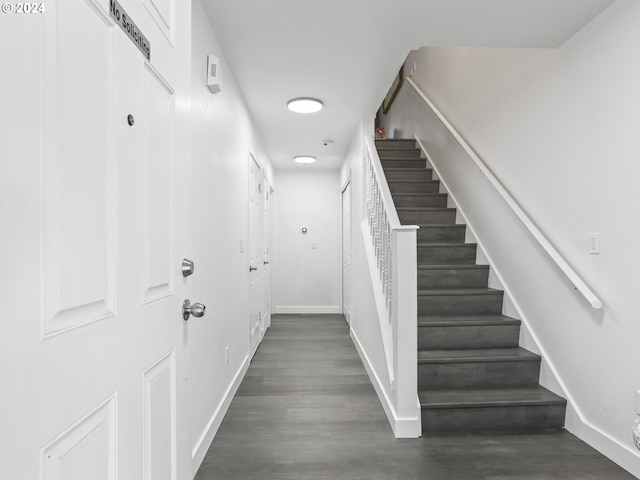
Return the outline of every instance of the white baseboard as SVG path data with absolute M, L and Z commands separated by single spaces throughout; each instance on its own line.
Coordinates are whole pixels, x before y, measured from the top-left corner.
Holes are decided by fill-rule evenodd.
M 584 420 L 577 410 L 568 401 L 565 428 L 569 431 L 636 477 L 640 479 L 640 454 L 631 447 L 622 444 L 595 426 Z M 629 426 L 629 438 L 631 443 L 631 426 Z
M 215 411 L 201 435 L 192 450 L 192 461 L 193 473 L 197 472 L 201 465 L 208 450 L 212 443 L 214 438 L 243 379 L 249 367 L 249 357 L 247 356 L 242 363 L 233 380 L 229 386 Z
M 417 438 L 421 436 L 421 418 L 399 418 L 383 384 L 380 380 L 355 332 L 351 330 L 351 337 L 382 405 L 390 425 L 394 434 L 395 438 Z
M 275 306 L 274 313 L 277 314 L 339 314 L 343 312 L 340 306 Z

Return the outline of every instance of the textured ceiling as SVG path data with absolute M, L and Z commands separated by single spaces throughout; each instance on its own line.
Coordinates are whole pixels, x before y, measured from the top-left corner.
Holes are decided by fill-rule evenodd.
M 310 154 L 318 157 L 318 163 L 303 168 L 338 168 L 356 128 L 361 119 L 375 114 L 387 89 L 409 51 L 424 46 L 558 47 L 614 1 L 612 0 L 396 0 L 392 2 L 377 0 L 235 0 L 201 0 L 262 138 L 275 168 L 294 168 L 293 155 Z M 288 112 L 286 101 L 299 96 L 312 96 L 322 100 L 326 107 L 317 114 L 301 116 Z M 333 145 L 324 147 L 324 139 L 333 139 Z

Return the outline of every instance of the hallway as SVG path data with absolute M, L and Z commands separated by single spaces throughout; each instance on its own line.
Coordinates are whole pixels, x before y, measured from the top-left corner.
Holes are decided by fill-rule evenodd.
M 394 438 L 378 399 L 349 336 L 349 328 L 341 315 L 274 315 L 269 329 L 251 364 L 247 374 L 197 475 L 195 480 L 352 479 L 504 480 L 508 479 L 547 480 L 622 480 L 634 477 L 567 432 L 525 436 L 515 435 L 431 436 L 427 438 L 398 440 Z

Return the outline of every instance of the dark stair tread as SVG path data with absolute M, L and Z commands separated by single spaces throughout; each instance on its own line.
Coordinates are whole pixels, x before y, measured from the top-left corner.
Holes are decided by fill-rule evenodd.
M 520 347 L 513 347 L 511 348 L 493 348 L 445 350 L 424 350 L 418 352 L 418 364 L 466 363 L 485 362 L 533 361 L 532 362 L 540 361 L 540 356 Z
M 384 139 L 382 140 L 376 140 L 376 147 L 379 149 L 396 149 L 399 145 L 411 146 L 405 148 L 409 149 L 416 149 L 420 148 L 416 146 L 416 139 Z
M 436 232 L 439 230 L 445 230 L 450 232 L 453 230 L 466 230 L 466 224 L 450 223 L 452 224 L 440 223 L 424 223 L 418 222 L 416 225 L 421 229 L 427 230 L 428 229 L 432 230 Z M 442 241 L 438 243 L 449 243 L 451 242 Z M 456 241 L 455 243 L 461 243 Z
M 439 180 L 435 180 L 431 179 L 432 180 L 420 179 L 409 179 L 407 180 L 388 180 L 387 184 L 388 183 L 433 183 L 440 182 Z
M 454 269 L 458 270 L 467 269 L 482 270 L 489 269 L 489 265 L 467 264 L 449 264 L 435 265 L 429 264 L 425 265 L 421 264 L 417 266 L 417 270 L 445 270 Z M 445 245 L 447 246 L 452 245 L 456 246 L 461 245 L 475 245 L 473 244 L 462 244 L 452 243 L 450 244 L 417 244 L 420 245 L 439 245 L 437 246 Z
M 417 225 L 421 228 L 448 228 L 446 229 L 453 228 L 466 228 L 466 224 L 446 224 L 424 223 L 420 223 Z
M 477 326 L 500 325 L 520 325 L 522 321 L 503 315 L 452 316 L 440 315 L 429 315 L 418 317 L 418 327 L 435 327 L 458 326 Z
M 426 168 L 406 167 L 386 167 L 385 169 L 384 167 L 385 173 L 394 172 L 426 172 L 430 171 L 431 170 Z
M 401 157 L 381 154 L 383 155 L 379 155 L 381 161 L 387 160 L 390 162 L 421 162 L 425 165 L 421 170 L 431 170 L 433 169 L 427 166 L 427 159 L 423 157 Z M 397 168 L 401 169 L 410 168 L 415 168 L 413 167 L 389 167 L 392 168 Z
M 447 196 L 447 194 L 445 193 L 431 192 L 418 192 L 414 193 L 406 192 L 400 192 L 396 193 L 393 193 L 392 196 L 395 197 L 400 197 L 404 196 L 411 197 L 420 197 L 422 196 L 427 197 L 431 197 L 435 196 L 440 197 Z
M 478 288 L 474 289 L 468 288 L 462 289 L 422 289 L 418 290 L 418 296 L 442 296 L 449 295 L 453 296 L 468 295 L 492 295 L 504 293 L 500 290 L 489 288 Z
M 478 244 L 473 243 L 459 242 L 437 242 L 439 243 L 431 242 L 421 242 L 417 243 L 417 247 L 460 247 L 467 246 L 474 247 Z
M 418 392 L 421 406 L 423 408 L 434 409 L 457 408 L 525 406 L 530 405 L 566 405 L 565 399 L 538 385 L 539 386 L 482 389 L 470 388 L 435 389 L 427 391 L 423 390 Z
M 418 206 L 416 207 L 399 207 L 395 210 L 402 211 L 453 211 L 457 210 L 455 208 L 445 207 L 422 207 Z

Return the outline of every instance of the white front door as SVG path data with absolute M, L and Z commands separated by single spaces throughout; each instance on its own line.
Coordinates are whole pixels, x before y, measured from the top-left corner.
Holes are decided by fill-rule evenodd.
M 350 322 L 350 296 L 351 274 L 351 222 L 350 218 L 351 214 L 351 188 L 349 182 L 342 192 L 342 291 L 343 313 L 347 321 Z
M 261 333 L 264 329 L 262 314 L 263 293 L 262 288 L 263 255 L 261 247 L 262 237 L 262 181 L 261 168 L 251 154 L 249 162 L 249 235 L 248 243 L 249 257 L 249 317 L 250 348 L 249 355 L 251 359 L 261 340 Z
M 110 0 L 62 0 L 44 3 L 45 13 L 5 16 L 1 20 L 5 72 L 11 72 L 3 89 L 2 234 L 0 245 L 8 260 L 1 273 L 4 311 L 0 333 L 0 383 L 3 387 L 0 462 L 3 479 L 107 480 L 124 479 L 183 480 L 191 476 L 189 442 L 186 434 L 185 331 L 187 324 L 180 315 L 185 289 L 179 266 L 189 240 L 183 172 L 188 170 L 188 148 L 183 131 L 183 117 L 177 113 L 180 95 L 188 94 L 189 75 L 184 73 L 185 39 L 189 38 L 190 7 L 178 11 L 172 2 L 120 0 L 119 20 L 110 17 Z M 147 61 L 118 23 L 135 24 L 151 43 L 151 61 Z

